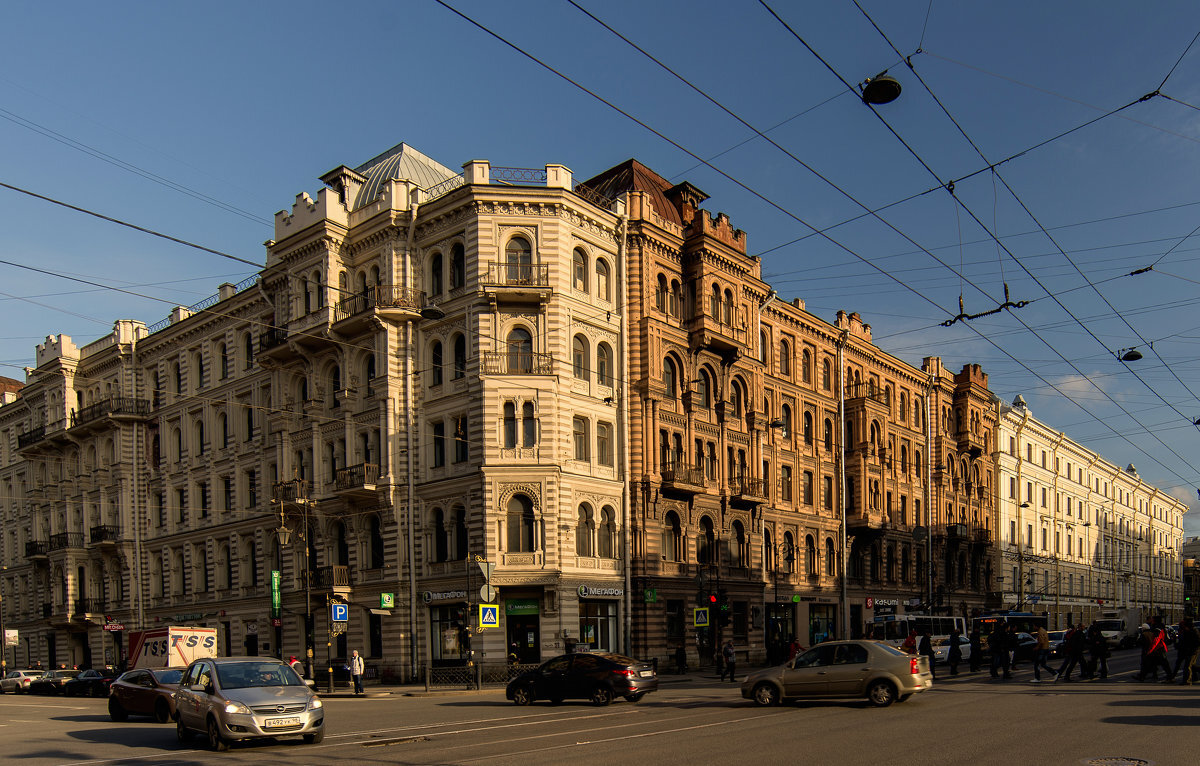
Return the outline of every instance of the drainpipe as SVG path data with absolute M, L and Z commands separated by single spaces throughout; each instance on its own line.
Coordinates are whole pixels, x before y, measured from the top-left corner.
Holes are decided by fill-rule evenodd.
M 926 561 L 926 610 L 932 616 L 934 594 L 933 585 L 933 572 L 932 565 L 933 561 L 932 528 L 934 495 L 932 486 L 933 448 L 931 417 L 933 410 L 932 400 L 934 389 L 935 375 L 931 373 L 928 379 L 925 400 L 925 493 Z
M 840 538 L 842 571 L 841 584 L 841 593 L 840 638 L 846 639 L 850 638 L 849 623 L 848 578 L 848 563 L 850 552 L 848 548 L 847 534 L 845 454 L 846 449 L 845 438 L 845 346 L 848 340 L 848 330 L 843 330 L 837 346 L 839 375 L 838 382 L 838 418 L 840 433 L 835 436 L 840 447 L 837 456 L 839 463 Z
M 416 582 L 414 500 L 413 486 L 415 477 L 414 456 L 414 428 L 415 406 L 413 394 L 413 363 L 414 319 L 406 322 L 404 393 L 405 403 L 408 411 L 406 444 L 407 464 L 407 493 L 406 512 L 409 607 L 409 643 L 410 681 L 417 679 Z M 410 288 L 414 281 L 411 268 L 411 256 L 419 207 L 418 189 L 413 189 L 410 195 L 410 217 L 403 263 L 403 271 Z
M 621 370 L 618 379 L 622 385 L 621 391 L 614 391 L 617 403 L 617 434 L 620 441 L 622 488 L 622 527 L 624 531 L 623 559 L 624 581 L 623 627 L 624 637 L 624 651 L 627 656 L 632 656 L 632 577 L 631 573 L 633 540 L 630 531 L 630 496 L 631 488 L 629 470 L 630 461 L 627 429 L 628 417 L 627 388 L 626 384 L 629 355 L 627 336 L 627 321 L 628 309 L 625 299 L 625 292 L 627 216 L 623 213 L 618 215 L 617 260 L 620 275 L 617 281 L 620 312 L 620 325 L 619 340 L 621 348 Z

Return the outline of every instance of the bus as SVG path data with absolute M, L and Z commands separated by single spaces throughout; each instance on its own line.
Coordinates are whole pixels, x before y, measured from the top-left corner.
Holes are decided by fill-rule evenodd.
M 1030 612 L 1008 611 L 999 611 L 972 618 L 972 629 L 978 629 L 981 635 L 985 636 L 991 632 L 997 622 L 1004 622 L 1014 626 L 1018 632 L 1031 633 L 1039 627 L 1048 629 L 1048 614 L 1034 614 Z
M 956 629 L 962 634 L 966 633 L 965 619 L 961 617 L 914 614 L 902 614 L 898 615 L 881 615 L 874 617 L 869 638 L 884 641 L 899 648 L 913 631 L 920 637 L 927 628 L 933 640 L 947 637 Z

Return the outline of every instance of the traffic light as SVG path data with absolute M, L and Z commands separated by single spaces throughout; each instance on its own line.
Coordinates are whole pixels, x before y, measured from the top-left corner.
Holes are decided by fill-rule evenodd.
M 718 615 L 718 622 L 721 627 L 728 627 L 731 623 L 731 607 L 728 598 L 728 593 L 724 590 L 720 590 L 718 595 L 713 597 L 713 601 L 717 603 Z

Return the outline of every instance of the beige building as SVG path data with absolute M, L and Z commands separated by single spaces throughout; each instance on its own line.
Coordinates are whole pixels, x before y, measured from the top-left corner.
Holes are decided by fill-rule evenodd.
M 0 414 L 5 626 L 20 630 L 16 663 L 116 664 L 125 630 L 185 623 L 219 628 L 221 653 L 302 654 L 313 645 L 318 674 L 356 647 L 380 676 L 415 677 L 428 664 L 461 664 L 468 645 L 467 616 L 483 599 L 498 606 L 498 627 L 469 643 L 476 656 L 502 661 L 510 648 L 529 661 L 577 642 L 621 649 L 626 583 L 620 396 L 624 365 L 620 220 L 614 200 L 574 193 L 567 168 L 510 169 L 475 160 L 457 174 L 402 144 L 354 169 L 342 166 L 325 175 L 316 199 L 300 193 L 290 211 L 278 213 L 263 272 L 153 326 L 122 319 L 109 335 L 79 348 L 65 335 L 47 338 L 19 396 L 7 392 Z M 330 601 L 348 601 L 349 621 L 340 636 L 329 620 Z M 278 572 L 280 609 L 271 608 L 274 573 Z
M 1034 417 L 1020 396 L 1010 405 L 996 402 L 1000 436 L 996 456 L 1000 539 L 996 569 L 1001 576 L 994 606 L 1048 614 L 1051 628 L 1092 621 L 1105 611 L 1131 608 L 1138 609 L 1143 619 L 1159 614 L 1168 622 L 1178 621 L 1183 612 L 1183 517 L 1188 505 L 1143 481 L 1132 464 L 1122 469 Z

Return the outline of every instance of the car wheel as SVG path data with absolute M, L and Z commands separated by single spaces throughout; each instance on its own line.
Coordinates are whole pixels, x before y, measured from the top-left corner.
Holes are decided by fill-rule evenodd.
M 118 700 L 114 698 L 109 699 L 108 708 L 111 720 L 115 722 L 125 722 L 128 718 L 128 713 L 123 707 Z
M 192 732 L 185 727 L 182 721 L 178 721 L 176 730 L 177 740 L 180 744 L 188 744 L 192 738 Z
M 513 690 L 513 701 L 516 705 L 521 706 L 529 705 L 534 699 L 533 689 L 527 685 L 522 685 Z
M 313 733 L 303 735 L 304 742 L 307 744 L 319 744 L 323 741 L 324 735 L 324 731 L 323 727 L 320 731 Z
M 165 700 L 159 699 L 156 703 L 154 713 L 156 722 L 163 724 L 167 723 L 171 718 L 169 706 Z
M 229 750 L 229 744 L 221 735 L 218 724 L 215 718 L 209 717 L 207 726 L 208 743 L 211 749 L 217 752 L 223 752 Z
M 753 698 L 756 704 L 763 706 L 771 706 L 780 704 L 781 695 L 778 688 L 771 684 L 763 681 L 753 688 Z
M 597 686 L 593 690 L 589 698 L 592 703 L 597 706 L 605 706 L 610 704 L 613 698 L 613 693 L 608 688 Z
M 881 680 L 875 682 L 870 685 L 867 691 L 867 696 L 871 705 L 878 707 L 885 707 L 891 705 L 897 698 L 896 688 L 888 681 Z
M 637 692 L 637 693 L 626 695 L 625 698 L 628 702 L 636 704 L 642 700 L 645 696 L 645 692 Z

